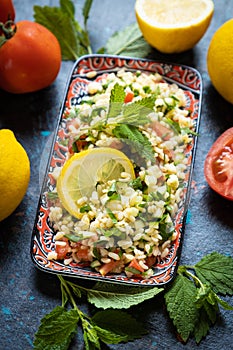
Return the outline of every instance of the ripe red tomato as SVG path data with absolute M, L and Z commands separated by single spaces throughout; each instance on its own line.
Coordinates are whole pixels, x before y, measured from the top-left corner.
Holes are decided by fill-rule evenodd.
M 38 23 L 24 20 L 16 23 L 16 33 L 2 45 L 0 49 L 0 88 L 9 92 L 18 94 L 36 91 L 44 88 L 50 85 L 55 80 L 60 69 L 61 61 L 61 51 L 59 43 L 53 33 L 43 26 Z
M 224 132 L 214 143 L 210 149 L 207 155 L 204 166 L 204 173 L 207 181 L 210 187 L 219 194 L 224 197 L 230 200 L 233 200 L 233 127 Z
M 0 3 L 0 22 L 4 23 L 9 20 L 10 20 L 14 21 L 15 17 L 15 11 L 14 6 L 12 0 L 1 0 Z

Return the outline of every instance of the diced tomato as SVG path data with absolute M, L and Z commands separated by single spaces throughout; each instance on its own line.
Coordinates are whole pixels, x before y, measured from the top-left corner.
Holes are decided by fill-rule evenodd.
M 120 263 L 120 260 L 113 260 L 112 258 L 111 262 L 107 263 L 102 265 L 99 271 L 102 276 L 104 276 L 108 273 L 115 269 Z
M 146 264 L 149 268 L 153 266 L 156 262 L 156 260 L 157 260 L 155 256 L 148 256 L 146 259 Z
M 134 269 L 140 272 L 144 272 L 144 270 L 140 265 L 137 259 L 135 258 L 130 262 L 129 267 Z
M 124 103 L 128 103 L 132 101 L 134 97 L 134 93 L 130 91 L 128 92 L 127 93 L 125 97 L 124 102 Z
M 81 246 L 76 253 L 77 258 L 81 261 L 88 261 L 90 260 L 89 255 L 89 248 L 87 247 Z
M 57 259 L 60 260 L 65 259 L 67 254 L 68 253 L 70 249 L 69 242 L 67 238 L 63 237 L 62 242 L 66 243 L 64 245 L 56 244 L 55 245 L 55 251 L 57 254 Z
M 225 198 L 233 201 L 233 127 L 224 132 L 214 143 L 210 149 L 207 155 L 204 166 L 204 173 L 207 181 L 210 187 L 219 194 Z

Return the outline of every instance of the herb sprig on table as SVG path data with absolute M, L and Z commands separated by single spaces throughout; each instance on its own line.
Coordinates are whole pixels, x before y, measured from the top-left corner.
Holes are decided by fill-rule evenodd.
M 129 287 L 99 282 L 89 289 L 65 279 L 58 275 L 60 281 L 62 296 L 62 305 L 58 306 L 41 320 L 41 324 L 35 336 L 34 345 L 36 350 L 67 350 L 80 324 L 82 328 L 84 344 L 86 350 L 101 349 L 101 343 L 112 344 L 131 341 L 144 336 L 147 332 L 143 325 L 123 309 L 128 309 L 149 299 L 156 302 L 156 295 L 163 293 L 166 307 L 169 315 L 176 329 L 180 339 L 185 342 L 192 336 L 198 344 L 207 334 L 211 326 L 215 323 L 221 308 L 228 310 L 233 310 L 232 306 L 217 295 L 233 295 L 233 258 L 214 252 L 202 258 L 195 266 L 179 266 L 175 280 L 168 289 L 153 287 Z M 79 309 L 75 300 L 84 296 L 97 309 L 93 316 L 87 315 Z
M 86 0 L 82 9 L 82 13 L 83 23 L 81 24 L 76 20 L 74 3 L 70 0 L 60 0 L 60 6 L 55 7 L 34 5 L 34 17 L 35 21 L 47 27 L 57 38 L 60 44 L 62 53 L 62 60 L 77 60 L 80 56 L 93 53 L 88 31 L 87 24 L 92 4 L 92 0 Z M 103 53 L 115 55 L 121 55 L 145 58 L 151 52 L 151 47 L 144 39 L 136 22 L 115 33 L 107 40 L 106 46 L 99 49 L 97 53 Z

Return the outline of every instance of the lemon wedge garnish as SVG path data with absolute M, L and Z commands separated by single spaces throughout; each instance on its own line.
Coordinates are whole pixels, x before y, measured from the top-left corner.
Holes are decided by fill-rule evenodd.
M 146 41 L 155 48 L 164 53 L 178 53 L 193 48 L 202 37 L 206 31 L 210 23 L 214 9 L 214 4 L 212 0 L 174 0 L 170 1 L 152 0 L 137 0 L 135 6 L 135 11 L 138 24 Z
M 127 156 L 122 152 L 112 148 L 102 147 L 100 148 L 96 148 L 85 150 L 75 154 L 64 164 L 57 181 L 57 189 L 58 195 L 65 209 L 72 215 L 76 217 L 79 213 L 79 209 L 77 205 L 78 200 L 83 197 L 90 197 L 95 190 L 98 183 L 105 183 L 110 180 L 117 180 L 121 177 L 121 173 L 125 172 L 130 175 L 131 179 L 135 178 L 134 168 L 133 165 Z

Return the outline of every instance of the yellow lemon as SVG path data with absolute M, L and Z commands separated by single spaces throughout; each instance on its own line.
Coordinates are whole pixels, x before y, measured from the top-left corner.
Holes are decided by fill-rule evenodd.
M 79 210 L 76 203 L 82 197 L 90 197 L 95 190 L 98 183 L 106 183 L 106 181 L 120 178 L 122 172 L 128 173 L 132 179 L 135 178 L 134 168 L 128 157 L 122 152 L 113 148 L 103 147 L 85 150 L 74 155 L 64 164 L 57 181 L 57 189 L 58 195 L 65 209 L 72 215 L 77 217 Z
M 220 95 L 229 102 L 233 104 L 233 18 L 223 24 L 214 34 L 212 38 L 208 49 L 207 58 L 207 67 L 209 75 L 213 85 Z
M 210 23 L 214 9 L 214 5 L 212 0 L 174 0 L 170 1 L 160 0 L 137 0 L 135 6 L 135 11 L 138 24 L 145 39 L 148 43 L 163 53 L 178 53 L 193 48 L 204 35 Z
M 10 215 L 18 206 L 22 200 L 27 190 L 30 177 L 30 164 L 29 159 L 25 150 L 22 146 L 16 139 L 13 132 L 7 129 L 1 129 L 0 132 L 0 192 L 1 196 L 0 203 L 0 221 L 1 221 Z

